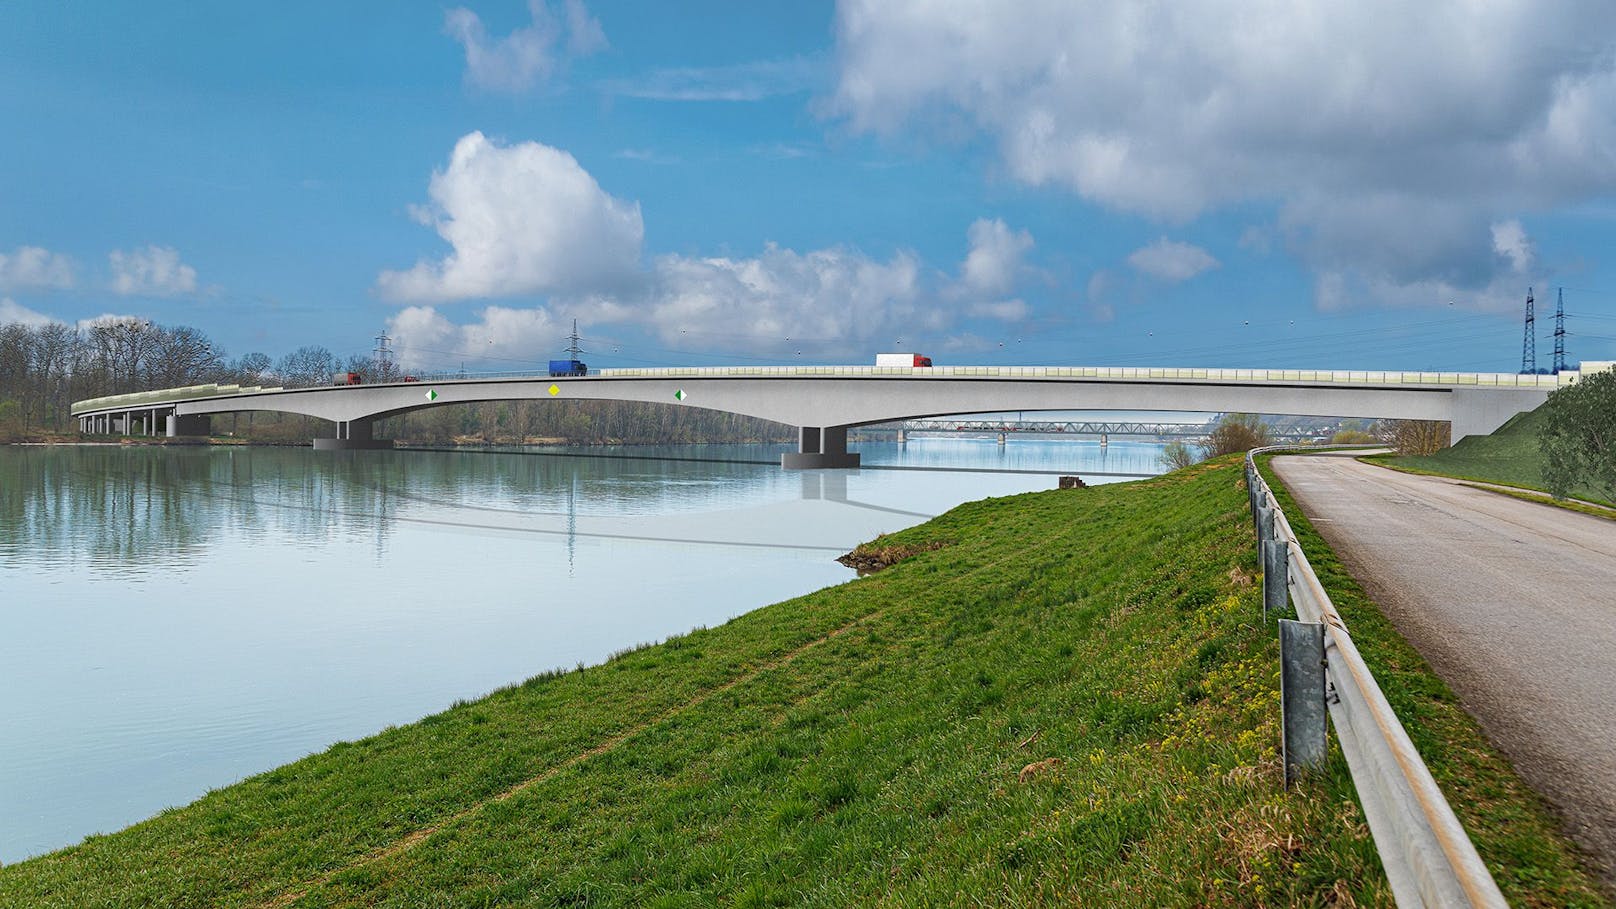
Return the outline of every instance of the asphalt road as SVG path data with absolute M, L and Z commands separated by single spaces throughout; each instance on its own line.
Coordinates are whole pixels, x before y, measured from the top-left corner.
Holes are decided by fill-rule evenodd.
M 1616 522 L 1474 489 L 1449 480 L 1404 474 L 1359 463 L 1349 457 L 1310 456 L 1274 458 L 1273 466 L 1309 518 L 1359 582 L 1454 691 L 1519 773 L 1560 812 L 1571 835 L 1592 855 L 1607 881 L 1616 884 Z

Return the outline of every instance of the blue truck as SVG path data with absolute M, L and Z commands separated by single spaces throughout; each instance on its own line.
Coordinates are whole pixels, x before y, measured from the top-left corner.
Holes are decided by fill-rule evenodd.
M 549 360 L 549 375 L 553 377 L 586 376 L 588 368 L 586 364 L 576 359 Z

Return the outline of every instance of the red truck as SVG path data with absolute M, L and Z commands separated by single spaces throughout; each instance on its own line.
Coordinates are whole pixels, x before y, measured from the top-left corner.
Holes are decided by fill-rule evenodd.
M 355 372 L 337 372 L 332 374 L 332 386 L 342 386 L 359 385 L 363 383 L 363 378 L 362 374 Z

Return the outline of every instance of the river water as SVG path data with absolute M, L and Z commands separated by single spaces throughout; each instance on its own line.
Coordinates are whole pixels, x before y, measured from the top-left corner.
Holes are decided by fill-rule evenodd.
M 833 558 L 875 535 L 919 523 L 963 501 L 1053 487 L 1054 471 L 1106 483 L 1102 472 L 1155 473 L 1161 445 L 1138 443 L 929 438 L 857 445 L 867 470 L 791 473 L 778 468 L 779 445 L 457 452 L 418 451 L 315 453 L 303 448 L 0 447 L 0 863 L 10 863 L 128 825 L 216 788 L 347 740 L 406 723 L 552 668 L 596 663 L 623 648 L 673 635 L 853 577 Z

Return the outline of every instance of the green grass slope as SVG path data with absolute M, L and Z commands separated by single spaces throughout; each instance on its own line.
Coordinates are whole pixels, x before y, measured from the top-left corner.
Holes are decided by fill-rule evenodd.
M 1538 448 L 1538 434 L 1547 417 L 1540 409 L 1516 415 L 1490 435 L 1468 437 L 1448 448 L 1429 456 L 1376 455 L 1367 459 L 1400 469 L 1547 491 L 1541 472 L 1542 458 Z M 1573 489 L 1571 497 L 1609 504 L 1597 491 L 1589 489 Z
M 1390 905 L 1390 898 L 1341 758 L 1286 794 L 1277 762 L 1277 652 L 1274 629 L 1261 624 L 1250 523 L 1239 463 L 1225 458 L 1147 482 L 977 501 L 883 542 L 919 553 L 879 574 L 760 610 L 581 671 L 545 675 L 427 719 L 265 773 L 115 834 L 0 870 L 0 906 L 863 906 L 1001 905 L 1186 906 Z M 1607 906 L 1537 805 L 1482 740 L 1446 690 L 1397 644 L 1359 643 L 1393 667 L 1399 706 L 1418 718 L 1417 736 L 1515 906 Z

